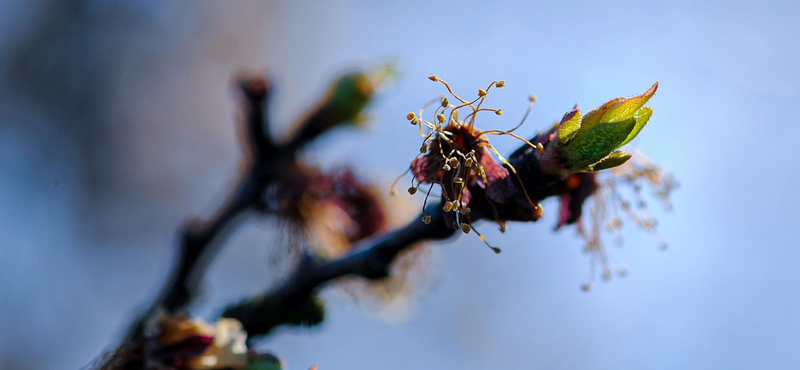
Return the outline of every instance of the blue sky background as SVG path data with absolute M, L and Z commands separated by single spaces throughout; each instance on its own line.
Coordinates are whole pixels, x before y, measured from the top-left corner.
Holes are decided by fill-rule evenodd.
M 338 131 L 310 148 L 308 158 L 330 165 L 354 164 L 361 174 L 386 183 L 406 166 L 420 142 L 403 117 L 442 91 L 424 77 L 436 73 L 460 91 L 473 91 L 495 79 L 506 79 L 508 87 L 493 93 L 490 101 L 505 112 L 503 119 L 488 118 L 484 127 L 512 127 L 523 113 L 531 91 L 540 98 L 522 132 L 526 137 L 552 123 L 576 103 L 588 109 L 615 97 L 640 93 L 659 80 L 660 89 L 649 105 L 656 113 L 634 144 L 676 175 L 682 186 L 673 194 L 674 212 L 655 211 L 671 248 L 662 252 L 654 239 L 628 225 L 623 248 L 611 247 L 610 259 L 629 265 L 629 277 L 597 284 L 590 294 L 579 291 L 591 266 L 573 229 L 553 233 L 557 204 L 545 202 L 545 218 L 538 224 L 512 224 L 507 234 L 486 233 L 505 253 L 492 255 L 477 238 L 463 237 L 437 245 L 436 283 L 405 322 L 391 323 L 374 319 L 328 292 L 329 315 L 321 329 L 280 330 L 261 345 L 285 358 L 290 368 L 351 369 L 461 368 L 626 369 L 798 369 L 800 258 L 796 228 L 798 203 L 797 126 L 794 111 L 800 98 L 798 3 L 753 1 L 585 2 L 372 2 L 364 1 L 218 2 L 146 1 L 129 4 L 82 1 L 77 22 L 65 21 L 71 13 L 69 2 L 4 0 L 0 6 L 0 272 L 0 368 L 76 369 L 86 364 L 119 335 L 134 312 L 154 294 L 169 267 L 178 228 L 189 215 L 206 215 L 218 205 L 236 173 L 240 153 L 236 143 L 230 76 L 243 68 L 267 69 L 276 82 L 275 131 L 280 132 L 321 94 L 332 77 L 342 70 L 388 60 L 396 63 L 402 75 L 370 109 L 375 121 L 364 132 Z M 208 294 L 193 309 L 210 318 L 225 302 L 266 289 L 274 273 L 267 272 L 269 242 L 276 239 L 272 221 L 254 219 L 239 230 L 211 271 Z M 14 63 L 35 32 L 54 24 L 30 59 Z M 507 154 L 519 143 L 501 137 L 494 144 Z

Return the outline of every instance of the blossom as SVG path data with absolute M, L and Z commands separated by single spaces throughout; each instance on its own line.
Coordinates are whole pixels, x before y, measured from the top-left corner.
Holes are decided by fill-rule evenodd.
M 424 107 L 418 114 L 411 112 L 405 117 L 414 125 L 419 125 L 420 135 L 424 138 L 419 154 L 412 162 L 408 170 L 413 173 L 412 185 L 408 193 L 415 194 L 419 185 L 430 184 L 425 199 L 425 205 L 434 185 L 438 185 L 442 191 L 442 204 L 445 215 L 446 226 L 469 233 L 473 229 L 470 215 L 471 209 L 469 205 L 477 185 L 490 203 L 506 203 L 523 193 L 525 199 L 530 205 L 531 219 L 538 219 L 540 206 L 531 200 L 516 174 L 514 167 L 498 153 L 489 140 L 488 135 L 509 135 L 530 143 L 508 131 L 496 130 L 483 131 L 475 127 L 476 116 L 481 112 L 492 112 L 496 115 L 502 115 L 502 109 L 481 108 L 488 94 L 493 87 L 498 88 L 505 86 L 505 81 L 494 81 L 485 89 L 479 89 L 476 99 L 469 101 L 454 93 L 448 84 L 437 76 L 430 76 L 431 81 L 442 83 L 457 103 L 451 104 L 445 96 L 428 104 L 439 103 L 433 114 L 434 119 L 430 121 L 423 119 Z M 430 216 L 426 214 L 422 217 L 424 222 L 430 222 Z M 460 113 L 464 111 L 468 112 L 461 120 Z M 502 220 L 496 220 L 503 225 Z M 493 248 L 496 252 L 500 249 Z
M 190 319 L 186 317 L 161 314 L 157 319 L 158 334 L 156 339 L 159 344 L 158 348 L 152 356 L 165 362 L 184 366 L 189 369 L 212 369 L 229 368 L 236 369 L 243 368 L 247 363 L 247 347 L 245 343 L 247 335 L 239 321 L 227 318 L 220 318 L 214 325 L 210 325 L 201 319 Z

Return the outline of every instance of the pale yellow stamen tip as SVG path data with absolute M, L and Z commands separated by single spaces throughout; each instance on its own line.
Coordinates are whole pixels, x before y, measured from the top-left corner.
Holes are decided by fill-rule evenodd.
M 500 81 L 496 83 L 496 87 L 499 88 L 505 87 L 505 81 Z
M 447 108 L 449 104 L 449 100 L 447 98 L 443 98 L 441 101 L 441 106 Z
M 541 143 L 537 143 L 536 146 L 537 151 L 541 154 L 544 153 L 544 148 L 542 144 Z
M 444 123 L 445 121 L 445 116 L 443 114 L 439 114 L 438 116 L 437 114 L 437 119 L 439 123 Z
M 435 82 L 439 80 L 438 76 L 434 75 L 432 75 L 428 77 L 428 79 Z
M 498 116 L 503 114 L 502 109 L 499 109 L 495 111 L 496 115 L 498 115 Z
M 539 100 L 538 99 L 536 95 L 536 94 L 530 94 L 529 99 L 529 100 L 531 103 L 535 103 Z
M 478 95 L 479 97 L 483 97 L 486 96 L 487 92 L 485 90 L 481 89 L 478 90 Z
M 419 122 L 419 118 L 414 118 L 411 120 L 411 124 L 413 125 L 417 125 Z
M 452 204 L 449 202 L 445 202 L 443 206 L 443 211 L 446 212 L 450 212 L 452 209 Z

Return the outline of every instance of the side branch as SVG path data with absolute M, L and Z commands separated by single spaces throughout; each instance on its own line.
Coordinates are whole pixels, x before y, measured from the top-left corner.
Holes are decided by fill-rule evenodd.
M 315 292 L 329 282 L 340 277 L 351 275 L 359 276 L 373 280 L 388 277 L 392 263 L 398 254 L 407 248 L 421 241 L 446 239 L 454 235 L 455 230 L 446 226 L 441 206 L 437 205 L 428 206 L 428 212 L 432 217 L 431 224 L 426 224 L 421 221 L 422 216 L 417 217 L 406 226 L 371 240 L 366 241 L 364 246 L 356 249 L 357 251 L 334 261 L 321 261 L 306 254 L 294 272 L 284 284 L 264 294 L 227 307 L 221 316 L 238 319 L 251 337 L 268 334 L 272 329 L 283 324 L 312 325 L 322 321 L 322 310 L 315 300 Z

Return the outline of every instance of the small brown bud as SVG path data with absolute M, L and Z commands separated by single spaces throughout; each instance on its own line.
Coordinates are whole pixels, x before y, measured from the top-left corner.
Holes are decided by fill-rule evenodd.
M 530 94 L 529 99 L 529 100 L 531 103 L 535 103 L 539 100 L 538 99 L 536 95 L 536 94 Z
M 420 153 L 424 153 L 428 152 L 429 148 L 428 144 L 427 143 L 423 143 L 420 149 Z
M 447 108 L 449 104 L 449 100 L 446 98 L 442 98 L 441 102 L 441 106 Z
M 499 88 L 505 87 L 505 81 L 499 81 L 496 83 L 496 87 Z
M 495 112 L 498 116 L 503 114 L 502 109 L 497 109 Z
M 408 188 L 408 193 L 412 195 L 413 195 L 417 192 L 417 188 L 412 186 Z
M 411 113 L 408 113 L 406 117 L 409 121 L 413 120 L 416 116 L 417 115 L 413 112 L 409 112 Z
M 470 232 L 471 228 L 469 224 L 463 223 L 461 225 L 461 230 L 466 234 L 468 234 Z
M 432 75 L 428 77 L 428 79 L 435 82 L 439 81 L 439 79 L 437 75 Z

